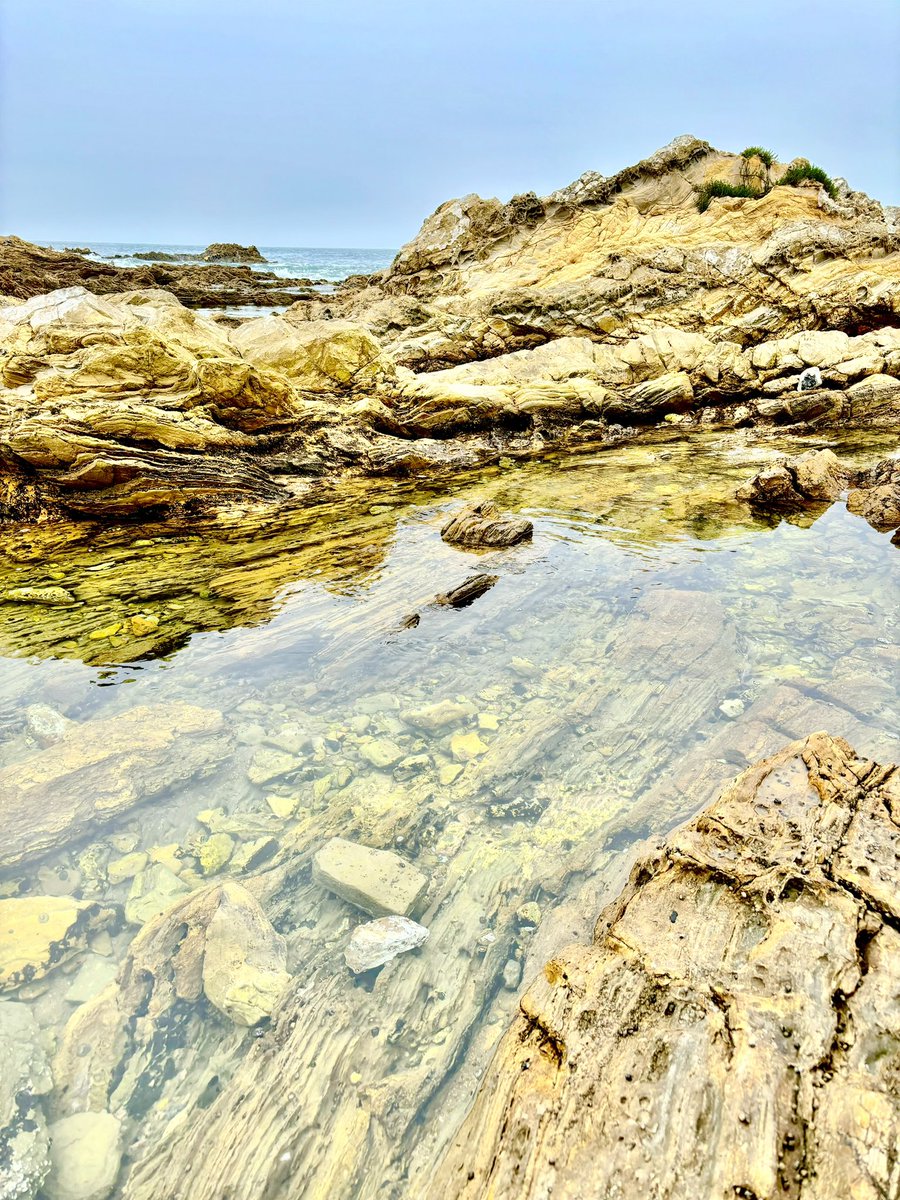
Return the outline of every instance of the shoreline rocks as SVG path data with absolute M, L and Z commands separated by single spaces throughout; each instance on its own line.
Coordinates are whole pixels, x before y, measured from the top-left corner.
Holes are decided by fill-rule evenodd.
M 892 1149 L 898 1120 L 895 1077 L 900 1021 L 892 997 L 900 984 L 898 829 L 894 816 L 900 803 L 899 769 L 860 760 L 846 742 L 819 732 L 751 768 L 723 791 L 721 798 L 634 867 L 626 889 L 600 916 L 592 945 L 567 947 L 552 959 L 521 1000 L 520 1013 L 501 1043 L 469 1116 L 429 1186 L 441 1196 L 527 1200 L 552 1194 L 558 1200 L 625 1194 L 719 1200 L 726 1195 L 884 1196 L 894 1188 Z

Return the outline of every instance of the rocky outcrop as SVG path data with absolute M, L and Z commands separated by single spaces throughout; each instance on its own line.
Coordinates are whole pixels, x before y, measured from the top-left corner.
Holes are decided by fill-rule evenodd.
M 849 512 L 864 517 L 876 530 L 889 531 L 900 528 L 900 459 L 887 459 L 868 469 L 855 470 L 842 463 L 829 449 L 806 453 L 794 458 L 784 458 L 757 474 L 735 494 L 738 498 L 763 511 L 790 511 L 833 501 L 845 494 Z
M 483 501 L 466 508 L 455 514 L 440 530 L 443 541 L 468 547 L 508 547 L 530 539 L 533 533 L 533 525 L 530 520 L 501 514 L 499 509 L 492 501 Z
M 155 251 L 139 256 L 147 265 L 139 267 L 122 267 L 95 257 L 82 257 L 90 251 L 74 250 L 58 251 L 32 244 L 16 237 L 0 237 L 0 297 L 26 299 L 71 286 L 82 286 L 92 293 L 106 295 L 154 287 L 166 288 L 182 302 L 193 307 L 213 307 L 227 305 L 289 305 L 304 297 L 311 299 L 318 294 L 309 290 L 310 280 L 279 277 L 274 272 L 254 270 L 246 265 L 223 265 L 217 260 L 208 260 L 213 266 L 189 261 L 202 256 L 177 256 Z M 261 259 L 228 259 L 229 263 L 265 262 Z
M 592 945 L 568 947 L 553 958 L 522 999 L 520 1015 L 504 1039 L 455 1144 L 430 1185 L 433 1195 L 568 1199 L 636 1195 L 655 1199 L 720 1200 L 723 1196 L 880 1197 L 896 1191 L 897 1070 L 900 1024 L 892 998 L 900 985 L 898 870 L 900 778 L 896 769 L 861 760 L 844 741 L 817 733 L 747 771 L 705 812 L 635 866 L 625 892 L 601 914 Z
M 383 274 L 347 282 L 330 295 L 307 294 L 282 313 L 240 323 L 231 332 L 172 303 L 172 294 L 191 306 L 233 304 L 240 288 L 289 287 L 247 266 L 154 263 L 129 271 L 9 239 L 0 242 L 0 291 L 27 302 L 0 309 L 0 442 L 0 515 L 11 521 L 69 511 L 88 516 L 219 509 L 236 504 L 289 502 L 286 480 L 450 470 L 621 439 L 653 426 L 775 426 L 806 430 L 850 424 L 895 430 L 900 420 L 900 237 L 890 213 L 846 184 L 777 186 L 786 172 L 686 136 L 610 178 L 589 174 L 544 199 L 527 193 L 506 203 L 470 196 L 441 206 Z M 697 203 L 710 181 L 739 186 L 750 174 L 772 186 L 757 197 L 723 196 Z M 102 293 L 141 289 L 119 298 L 88 302 L 67 290 L 43 301 L 27 298 L 71 282 Z
M 57 742 L 29 757 L 0 769 L 0 871 L 37 859 L 59 844 L 67 843 L 120 816 L 124 812 L 182 782 L 215 770 L 230 747 L 222 731 L 222 715 L 214 710 L 178 703 L 162 706 L 139 706 L 116 716 L 75 724 Z
M 212 243 L 202 253 L 201 257 L 206 261 L 213 262 L 265 263 L 267 260 L 261 254 L 255 245 L 245 246 L 235 243 Z

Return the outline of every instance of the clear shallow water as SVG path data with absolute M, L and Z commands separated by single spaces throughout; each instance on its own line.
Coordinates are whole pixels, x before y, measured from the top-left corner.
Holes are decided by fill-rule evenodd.
M 389 265 L 397 251 L 391 249 L 283 247 L 258 246 L 261 253 L 268 261 L 264 264 L 249 264 L 254 270 L 269 271 L 280 277 L 322 279 L 336 282 L 353 274 L 368 274 L 381 270 Z M 146 265 L 146 260 L 134 257 L 137 253 L 156 252 L 181 255 L 199 255 L 206 247 L 202 245 L 186 245 L 139 243 L 85 243 L 71 241 L 48 243 L 55 249 L 77 246 L 90 249 L 97 259 L 111 259 L 118 265 L 129 267 Z
M 5 873 L 6 894 L 35 895 L 61 887 L 121 910 L 133 884 L 109 882 L 109 865 L 129 853 L 177 845 L 179 874 L 191 887 L 201 883 L 196 854 L 208 832 L 196 815 L 217 807 L 246 828 L 235 849 L 266 832 L 278 842 L 270 871 L 222 869 L 258 889 L 267 913 L 288 939 L 292 981 L 281 1020 L 260 1038 L 232 1026 L 203 1001 L 176 1005 L 163 1037 L 148 1028 L 125 1050 L 114 1090 L 98 1099 L 126 1120 L 123 1195 L 152 1198 L 194 1170 L 185 1195 L 212 1198 L 240 1180 L 248 1196 L 399 1196 L 413 1193 L 457 1123 L 524 984 L 566 940 L 587 937 L 605 898 L 620 883 L 641 838 L 659 835 L 698 809 L 741 767 L 794 737 L 825 727 L 882 760 L 897 760 L 899 552 L 840 503 L 790 522 L 758 521 L 731 499 L 735 486 L 773 452 L 773 442 L 739 433 L 650 441 L 429 486 L 348 484 L 340 501 L 278 529 L 192 541 L 130 536 L 61 551 L 36 540 L 7 552 L 0 586 L 58 583 L 80 600 L 68 610 L 0 606 L 2 770 L 39 752 L 22 718 L 28 703 L 43 702 L 81 724 L 82 742 L 91 740 L 94 721 L 144 705 L 188 703 L 221 711 L 228 744 L 209 769 L 40 863 Z M 309 878 L 309 855 L 334 834 L 402 853 L 428 876 L 431 885 L 420 918 L 432 931 L 426 947 L 355 983 L 342 963 L 343 948 L 360 914 Z M 65 996 L 84 962 L 127 964 L 138 927 L 116 916 L 100 948 L 82 953 L 23 991 L 49 1042 L 63 1044 L 80 1007 Z M 503 552 L 465 553 L 440 542 L 439 526 L 460 500 L 477 494 L 533 516 L 534 543 Z M 128 622 L 135 613 L 155 617 L 174 639 L 163 657 L 136 659 Z M 498 575 L 496 586 L 460 611 L 430 605 L 431 598 L 479 570 Z M 409 715 L 447 699 L 468 706 L 469 714 L 429 731 Z M 258 786 L 247 775 L 273 749 L 291 758 L 288 772 Z M 477 735 L 474 758 L 460 762 L 457 734 Z M 397 750 L 390 766 L 373 766 L 373 744 Z M 855 448 L 864 461 L 887 449 L 870 441 Z M 516 915 L 528 901 L 539 905 L 539 920 Z M 247 1097 L 239 1124 L 230 1123 L 239 1095 Z M 415 628 L 399 628 L 412 610 L 421 617 Z

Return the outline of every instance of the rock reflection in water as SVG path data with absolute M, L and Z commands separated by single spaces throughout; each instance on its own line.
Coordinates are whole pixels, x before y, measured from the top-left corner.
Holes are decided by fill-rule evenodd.
M 46 1165 L 44 1125 L 86 1110 L 111 1114 L 122 1126 L 121 1195 L 138 1200 L 178 1194 L 209 1200 L 237 1187 L 242 1198 L 427 1195 L 427 1174 L 458 1125 L 524 982 L 566 941 L 586 937 L 604 896 L 623 879 L 640 838 L 658 835 L 702 806 L 739 767 L 818 727 L 848 737 L 862 754 L 897 761 L 897 552 L 840 503 L 795 525 L 762 523 L 730 499 L 749 466 L 774 450 L 747 433 L 640 445 L 456 480 L 443 490 L 365 489 L 272 530 L 217 532 L 191 541 L 105 533 L 92 545 L 22 543 L 5 557 L 2 588 L 62 586 L 76 598 L 72 608 L 3 604 L 3 642 L 7 657 L 0 687 L 0 787 L 19 823 L 29 787 L 39 788 L 43 858 L 6 857 L 0 903 L 28 913 L 29 940 L 0 932 L 2 997 L 26 1006 L 1 1020 L 35 1031 L 29 1152 L 34 1187 Z M 430 931 L 424 945 L 355 980 L 343 962 L 351 930 L 371 918 L 312 878 L 312 856 L 334 836 L 400 855 L 428 880 L 409 915 Z M 237 994 L 210 959 L 214 990 L 204 989 L 206 897 L 229 880 L 241 885 L 270 957 L 228 944 Z M 534 520 L 534 543 L 498 551 L 462 551 L 441 541 L 439 529 L 456 506 L 481 497 Z M 426 602 L 479 572 L 499 582 L 463 610 Z M 279 935 L 286 940 L 287 989 L 254 989 L 254 969 L 280 985 Z M 66 925 L 61 939 L 40 939 L 43 912 Z M 250 1031 L 227 1016 L 258 1019 L 260 994 L 274 1014 Z M 110 734 L 132 729 L 134 756 Z M 21 832 L 3 826 L 3 844 L 20 846 Z M 416 609 L 420 624 L 400 630 L 400 618 Z M 54 1061 L 52 1091 L 40 1054 Z

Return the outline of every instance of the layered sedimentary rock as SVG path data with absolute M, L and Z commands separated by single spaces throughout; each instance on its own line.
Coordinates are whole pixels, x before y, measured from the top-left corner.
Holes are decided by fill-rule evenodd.
M 102 300 L 69 289 L 0 310 L 2 512 L 11 520 L 53 512 L 55 500 L 76 512 L 117 514 L 175 505 L 210 508 L 231 498 L 284 503 L 286 477 L 313 479 L 350 473 L 404 475 L 613 440 L 660 423 L 787 426 L 805 429 L 852 424 L 894 429 L 900 419 L 900 241 L 893 213 L 845 184 L 777 186 L 785 168 L 775 164 L 759 197 L 715 197 L 704 210 L 698 198 L 712 180 L 739 185 L 759 164 L 686 136 L 611 178 L 591 174 L 547 197 L 519 196 L 506 204 L 471 196 L 442 205 L 382 275 L 349 281 L 333 295 L 302 299 L 282 313 L 243 322 L 230 332 L 179 307 L 170 294 L 195 304 L 210 272 L 252 269 L 184 265 L 176 282 L 167 264 L 151 264 L 133 274 L 8 239 L 0 245 L 0 291 L 21 299 L 75 281 L 95 290 L 143 289 Z
M 625 892 L 601 914 L 592 946 L 571 946 L 553 957 L 522 999 L 520 1014 L 504 1039 L 465 1124 L 436 1176 L 417 1195 L 579 1198 L 625 1196 L 721 1200 L 722 1196 L 881 1197 L 897 1192 L 895 1149 L 900 1111 L 896 1088 L 900 954 L 897 925 L 900 774 L 860 758 L 841 740 L 817 733 L 747 771 L 705 812 L 634 867 Z
M 207 257 L 208 251 L 201 255 L 174 255 L 161 252 L 134 255 L 148 265 L 135 268 L 118 266 L 110 262 L 83 256 L 92 253 L 86 247 L 59 251 L 35 245 L 16 237 L 0 237 L 0 296 L 25 299 L 69 286 L 83 286 L 94 294 L 114 294 L 139 288 L 164 287 L 189 306 L 255 305 L 262 306 L 291 304 L 301 297 L 315 296 L 309 289 L 310 280 L 278 277 L 271 271 L 255 271 L 249 266 L 234 263 L 265 262 L 263 258 Z
M 228 738 L 222 735 L 222 716 L 217 711 L 184 704 L 140 706 L 112 717 L 76 724 L 53 745 L 0 770 L 0 870 L 37 859 L 55 846 L 63 844 L 109 822 L 136 805 L 162 793 L 174 785 L 215 769 L 228 748 Z

